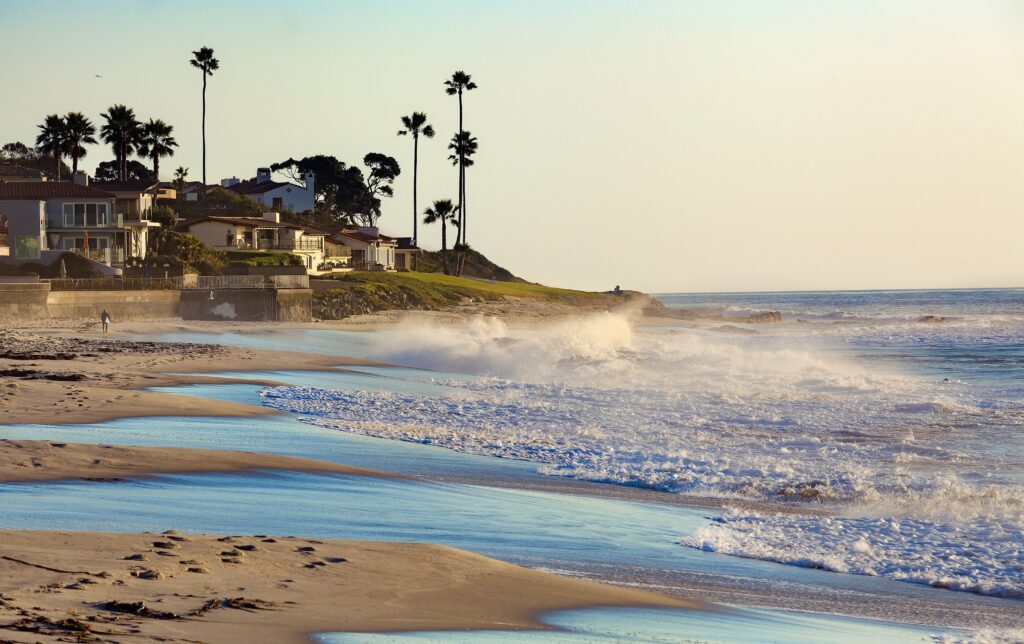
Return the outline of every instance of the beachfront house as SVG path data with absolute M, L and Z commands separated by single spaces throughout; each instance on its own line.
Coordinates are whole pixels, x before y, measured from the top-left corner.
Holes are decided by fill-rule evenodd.
M 221 186 L 225 188 L 259 203 L 266 208 L 279 212 L 285 210 L 295 213 L 299 213 L 314 210 L 314 176 L 313 172 L 308 172 L 303 176 L 304 186 L 288 182 L 280 182 L 272 180 L 272 174 L 270 168 L 259 168 L 255 180 L 242 181 L 236 177 L 228 178 L 221 181 Z
M 63 252 L 75 252 L 96 262 L 97 270 L 107 274 L 116 274 L 128 258 L 140 258 L 146 255 L 149 229 L 157 225 L 143 220 L 126 220 L 116 210 L 116 195 L 90 186 L 87 174 L 77 173 L 72 181 L 9 182 L 0 184 L 0 229 L 7 230 L 3 237 L 6 252 L 0 252 L 0 261 L 19 263 L 31 262 L 52 263 Z
M 195 237 L 208 247 L 226 251 L 273 252 L 285 252 L 301 257 L 308 272 L 320 271 L 325 262 L 325 233 L 290 223 L 282 222 L 278 212 L 265 212 L 262 218 L 223 216 L 209 216 L 179 224 L 179 228 Z
M 327 241 L 330 252 L 344 252 L 350 256 L 349 267 L 355 270 L 404 271 L 412 269 L 414 256 L 419 250 L 408 237 L 396 238 L 381 234 L 377 227 L 361 227 L 359 228 L 344 228 L 328 237 Z

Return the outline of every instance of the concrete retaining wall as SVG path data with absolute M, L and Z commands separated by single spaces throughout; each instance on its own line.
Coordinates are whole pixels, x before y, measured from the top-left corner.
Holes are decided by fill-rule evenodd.
M 223 289 L 214 291 L 198 290 L 181 291 L 181 299 L 178 311 L 182 319 L 241 321 L 274 321 L 307 322 L 312 320 L 311 301 L 311 293 L 310 289 L 252 290 L 234 290 Z
M 181 292 L 176 290 L 135 290 L 113 291 L 79 290 L 75 291 L 51 291 L 47 299 L 47 309 L 50 318 L 92 318 L 98 320 L 101 313 L 105 308 L 115 322 L 134 320 L 177 318 Z
M 0 321 L 18 321 L 44 319 L 48 317 L 47 302 L 49 291 L 49 283 L 1 283 L 0 288 Z
M 212 291 L 214 298 L 210 299 L 210 290 L 121 290 L 115 291 L 85 290 L 51 291 L 48 283 L 0 283 L 0 321 L 21 321 L 54 318 L 81 318 L 98 320 L 101 313 L 105 308 L 115 322 L 134 320 L 178 318 L 190 320 L 264 321 L 309 322 L 312 318 L 310 289 L 218 289 Z

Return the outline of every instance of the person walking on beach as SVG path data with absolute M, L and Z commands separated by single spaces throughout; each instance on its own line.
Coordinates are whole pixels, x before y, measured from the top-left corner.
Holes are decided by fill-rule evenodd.
M 101 314 L 102 329 L 104 333 L 108 332 L 110 321 L 111 323 L 111 318 L 108 312 L 104 309 Z

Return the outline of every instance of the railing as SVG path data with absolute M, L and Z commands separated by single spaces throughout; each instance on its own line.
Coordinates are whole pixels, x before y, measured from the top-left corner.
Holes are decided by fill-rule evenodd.
M 328 246 L 325 252 L 326 258 L 337 258 L 352 257 L 352 249 L 333 246 Z
M 180 278 L 175 278 L 181 289 L 213 290 L 222 289 L 260 289 L 277 288 L 281 289 L 296 288 L 309 288 L 309 280 L 308 275 L 228 275 L 224 276 L 187 276 Z
M 296 242 L 275 242 L 271 240 L 260 239 L 255 246 L 249 241 L 240 240 L 233 244 L 228 244 L 221 246 L 217 246 L 218 249 L 233 250 L 261 251 L 282 250 L 293 250 L 316 251 L 323 250 L 323 243 L 318 240 L 300 240 Z
M 301 239 L 291 242 L 279 242 L 272 247 L 276 249 L 287 250 L 298 250 L 315 251 L 322 250 L 324 245 L 322 239 Z
M 105 248 L 90 249 L 80 248 L 69 249 L 69 251 L 95 261 L 109 265 L 112 263 L 123 263 L 124 259 L 124 249 L 121 247 L 109 247 Z
M 309 288 L 309 275 L 278 275 L 206 276 L 186 275 L 181 277 L 159 278 L 139 278 L 117 277 L 95 278 L 58 278 L 48 280 L 51 290 L 59 291 L 80 290 L 174 290 L 263 289 L 300 289 Z
M 109 277 L 105 278 L 60 278 L 47 280 L 50 285 L 50 289 L 54 291 L 85 290 L 174 290 L 179 288 L 178 280 L 174 278 L 140 278 Z

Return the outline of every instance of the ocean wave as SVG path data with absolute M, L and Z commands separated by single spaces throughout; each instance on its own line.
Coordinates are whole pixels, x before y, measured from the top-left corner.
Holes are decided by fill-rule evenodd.
M 329 390 L 313 387 L 272 387 L 260 391 L 264 405 L 301 415 L 301 421 L 332 429 L 440 446 L 463 452 L 532 461 L 543 474 L 772 504 L 812 504 L 866 529 L 886 521 L 909 521 L 915 541 L 905 546 L 923 556 L 933 556 L 943 530 L 959 525 L 976 537 L 988 525 L 1016 535 L 1024 523 L 1024 471 L 1012 447 L 992 449 L 1024 429 L 1024 407 L 1003 388 L 1000 399 L 964 383 L 921 378 L 855 359 L 829 345 L 831 338 L 779 335 L 727 336 L 689 327 L 633 329 L 623 317 L 602 314 L 518 332 L 493 319 L 446 327 L 408 326 L 376 336 L 372 358 L 469 376 L 436 378 L 443 394 L 430 396 L 402 391 Z M 1008 591 L 994 576 L 972 580 L 950 577 L 949 587 L 994 593 Z M 884 540 L 875 551 L 884 555 L 874 569 L 896 578 L 901 551 Z M 751 540 L 760 534 L 767 549 L 773 534 L 767 526 L 734 549 L 755 553 Z M 984 575 L 987 558 L 1009 556 L 997 545 L 979 554 Z M 829 534 L 807 523 L 808 544 Z M 845 563 L 847 571 L 867 570 L 859 559 Z
M 949 589 L 1024 600 L 1024 557 L 1019 546 L 1024 540 L 1024 530 L 1019 524 L 991 521 L 950 522 L 908 518 L 842 518 L 781 515 L 768 516 L 735 511 L 681 539 L 681 544 L 706 551 L 845 573 L 877 576 Z

